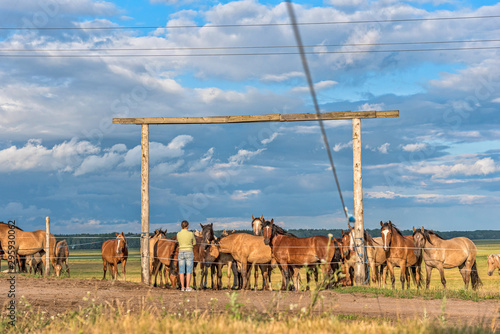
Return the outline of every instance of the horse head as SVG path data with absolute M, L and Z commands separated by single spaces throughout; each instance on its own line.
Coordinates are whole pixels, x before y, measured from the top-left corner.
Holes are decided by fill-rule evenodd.
M 344 256 L 344 257 L 348 257 L 349 253 L 354 251 L 354 241 L 353 234 L 352 230 L 345 232 L 341 229 L 342 235 L 342 240 L 341 238 L 342 248 L 342 252 Z
M 264 241 L 265 245 L 270 245 L 274 236 L 275 236 L 276 230 L 275 231 L 274 219 L 270 220 L 272 221 L 265 221 L 263 225 L 263 231 Z
M 421 229 L 415 229 L 415 227 L 413 227 L 414 252 L 415 256 L 418 258 L 420 257 L 422 253 L 422 249 L 424 248 L 426 241 L 425 230 L 423 226 L 422 225 Z
M 117 243 L 116 254 L 119 255 L 127 248 L 126 239 L 124 233 L 122 232 L 119 234 L 115 232 Z
M 490 255 L 489 255 L 487 260 L 488 266 L 488 272 L 487 272 L 489 276 L 492 276 L 493 273 L 496 268 L 498 268 L 499 269 L 498 272 L 500 276 L 500 255 L 498 254 L 492 254 Z
M 211 241 L 208 245 L 206 251 L 205 258 L 205 262 L 211 263 L 213 262 L 219 257 L 220 253 L 220 245 L 215 241 Z
M 213 228 L 213 223 L 211 223 L 209 224 L 204 225 L 200 224 L 200 225 L 202 229 L 201 234 L 202 238 L 202 242 L 205 244 L 205 248 L 207 248 L 209 243 L 212 241 L 216 240 L 215 239 Z
M 263 225 L 265 221 L 263 215 L 262 215 L 259 217 L 254 217 L 252 214 L 252 227 L 254 235 L 258 236 L 262 236 L 263 230 Z
M 390 247 L 391 242 L 394 231 L 393 230 L 393 226 L 391 221 L 384 223 L 380 220 L 381 230 L 381 234 L 383 245 L 383 249 L 384 251 L 388 251 Z

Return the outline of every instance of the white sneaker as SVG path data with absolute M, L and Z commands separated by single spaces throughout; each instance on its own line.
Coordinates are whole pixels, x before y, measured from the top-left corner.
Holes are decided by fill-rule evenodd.
M 194 290 L 190 287 L 188 287 L 184 290 L 187 291 L 192 291 Z
M 186 288 L 182 287 L 181 290 L 182 291 L 186 291 Z

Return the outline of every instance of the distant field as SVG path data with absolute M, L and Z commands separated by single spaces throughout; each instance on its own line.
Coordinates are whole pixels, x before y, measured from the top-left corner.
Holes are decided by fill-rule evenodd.
M 70 269 L 72 278 L 94 278 L 101 279 L 103 275 L 103 268 L 100 250 L 70 250 Z M 475 243 L 478 249 L 477 263 L 479 275 L 483 283 L 483 292 L 489 292 L 500 293 L 500 276 L 496 273 L 491 277 L 487 275 L 487 255 L 493 253 L 500 253 L 500 240 L 476 240 Z M 129 259 L 126 266 L 126 275 L 127 281 L 141 282 L 140 269 L 140 253 L 138 249 L 129 249 Z M 445 270 L 445 274 L 448 289 L 463 289 L 463 283 L 462 278 L 457 268 Z M 441 284 L 439 274 L 437 270 L 433 270 L 431 281 L 431 288 L 441 289 Z M 272 281 L 273 289 L 277 289 L 281 284 L 281 274 L 277 268 L 273 270 Z M 396 268 L 396 288 L 400 290 L 401 286 L 399 279 L 399 270 Z M 227 286 L 228 282 L 224 272 L 223 280 L 224 286 Z M 303 285 L 305 283 L 305 271 L 301 273 Z M 108 268 L 107 279 L 111 278 L 110 272 Z M 423 265 L 422 274 L 425 278 L 425 269 Z M 251 281 L 253 286 L 254 279 L 252 274 Z M 119 272 L 121 275 L 121 265 L 119 265 Z M 259 288 L 262 284 L 261 279 L 259 281 Z M 390 284 L 390 278 L 386 281 Z

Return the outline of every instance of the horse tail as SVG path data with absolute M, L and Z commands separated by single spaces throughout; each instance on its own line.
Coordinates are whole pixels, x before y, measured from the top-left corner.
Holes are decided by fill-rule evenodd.
M 171 257 L 169 267 L 169 274 L 172 275 L 176 275 L 177 273 L 177 263 L 175 263 L 174 258 L 176 250 L 177 250 L 178 244 L 179 243 L 175 242 L 173 248 L 173 250 L 170 256 Z
M 479 277 L 476 264 L 476 261 L 474 261 L 474 263 L 471 269 L 471 281 L 473 290 L 475 290 L 480 286 L 482 286 L 482 282 L 480 278 Z

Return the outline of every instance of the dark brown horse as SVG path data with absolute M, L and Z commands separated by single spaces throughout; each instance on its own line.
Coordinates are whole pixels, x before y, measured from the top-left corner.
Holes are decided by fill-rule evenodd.
M 118 274 L 118 269 L 117 265 L 122 262 L 122 267 L 123 279 L 126 280 L 125 268 L 128 257 L 128 250 L 125 236 L 123 232 L 119 234 L 115 232 L 117 238 L 113 240 L 107 240 L 103 243 L 102 248 L 102 252 L 103 268 L 104 274 L 102 280 L 106 279 L 106 274 L 108 263 L 111 270 L 112 278 L 116 281 Z
M 426 281 L 426 288 L 429 288 L 432 268 L 436 268 L 440 272 L 441 280 L 444 288 L 446 288 L 446 280 L 444 276 L 444 269 L 448 269 L 458 267 L 463 279 L 467 291 L 470 280 L 475 291 L 482 283 L 478 275 L 476 263 L 476 258 L 477 250 L 475 244 L 469 239 L 465 237 L 458 237 L 446 240 L 432 231 L 426 230 L 423 226 L 420 230 L 413 227 L 413 237 L 415 244 L 415 248 L 414 252 L 417 257 L 423 257 L 426 267 L 427 280 Z
M 336 255 L 340 258 L 340 254 L 336 245 L 336 242 L 329 237 L 321 236 L 302 238 L 295 237 L 280 233 L 280 228 L 274 224 L 274 220 L 264 222 L 263 231 L 264 243 L 270 246 L 272 251 L 273 256 L 285 277 L 285 286 L 289 287 L 292 271 L 296 289 L 299 290 L 299 269 L 305 266 L 321 266 L 324 277 L 324 281 L 329 281 L 330 277 L 333 272 L 332 265 L 337 262 Z
M 62 240 L 57 242 L 56 247 L 56 257 L 57 257 L 56 261 L 57 263 L 54 269 L 55 269 L 55 273 L 57 277 L 61 277 L 62 265 L 65 264 L 66 270 L 69 278 L 70 276 L 70 272 L 68 263 L 69 251 L 67 243 L 65 240 Z
M 38 252 L 45 250 L 46 244 L 46 231 L 42 230 L 32 231 L 24 231 L 19 228 L 0 222 L 0 247 L 5 252 L 8 245 L 12 247 L 10 250 L 16 259 L 18 254 L 20 257 L 28 255 L 32 255 Z M 50 261 L 55 268 L 56 262 L 55 249 L 56 241 L 55 237 L 50 233 L 49 242 L 49 253 Z M 41 259 L 45 262 L 45 256 Z M 10 270 L 16 268 L 8 268 Z
M 264 264 L 260 264 L 256 266 L 254 264 L 254 290 L 257 290 L 258 286 L 258 275 L 259 277 L 258 269 L 260 269 L 263 281 L 262 287 L 265 288 L 266 284 L 264 271 L 267 271 L 267 276 L 269 280 L 269 284 L 271 284 L 272 266 Z M 262 231 L 263 225 L 265 221 L 263 215 L 259 217 L 255 217 L 252 215 L 252 228 L 254 236 L 263 236 Z
M 387 266 L 391 276 L 392 288 L 395 289 L 395 284 L 394 267 L 400 267 L 401 271 L 400 278 L 403 291 L 404 289 L 405 279 L 407 283 L 407 290 L 410 286 L 410 275 L 407 269 L 410 268 L 414 276 L 417 287 L 418 289 L 420 286 L 421 268 L 422 257 L 417 257 L 413 251 L 415 247 L 414 243 L 413 236 L 403 236 L 399 229 L 390 221 L 387 224 L 380 221 L 383 248 L 386 255 Z

